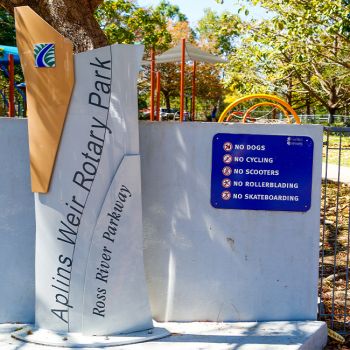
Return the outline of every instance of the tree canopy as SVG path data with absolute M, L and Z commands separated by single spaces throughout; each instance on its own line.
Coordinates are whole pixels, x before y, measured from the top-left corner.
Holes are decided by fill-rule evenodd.
M 330 122 L 334 122 L 334 115 L 338 111 L 347 111 L 350 100 L 350 58 L 349 54 L 350 46 L 350 9 L 348 0 L 253 0 L 246 1 L 253 5 L 259 5 L 269 11 L 271 18 L 259 21 L 246 20 L 239 41 L 230 54 L 230 63 L 227 70 L 226 83 L 232 89 L 241 92 L 256 92 L 257 90 L 281 94 L 296 108 L 308 114 L 311 112 L 311 104 L 319 110 L 326 110 L 330 116 Z
M 198 64 L 198 102 L 205 107 L 223 100 L 230 101 L 231 97 L 254 93 L 269 93 L 281 95 L 300 113 L 329 113 L 331 123 L 337 113 L 349 114 L 350 97 L 350 0 L 246 0 L 244 6 L 236 13 L 226 11 L 219 14 L 209 9 L 204 12 L 202 17 L 196 24 L 191 26 L 181 9 L 169 1 L 163 0 L 156 7 L 142 7 L 134 0 L 62 0 L 55 2 L 47 0 L 0 0 L 0 19 L 1 23 L 0 44 L 15 44 L 13 20 L 10 14 L 16 5 L 29 5 L 55 28 L 73 41 L 75 50 L 77 52 L 113 43 L 140 43 L 145 45 L 147 57 L 152 47 L 159 54 L 179 43 L 182 38 L 212 53 L 224 56 L 228 60 L 228 64 L 221 66 Z M 178 105 L 179 83 L 179 64 L 163 64 L 156 67 L 162 74 L 162 91 L 163 103 L 168 106 Z M 140 84 L 140 90 L 145 102 L 148 100 L 150 72 L 146 66 Z M 250 18 L 248 8 L 257 4 L 269 12 L 269 16 L 258 20 Z M 190 67 L 187 71 L 187 86 L 191 86 Z M 233 0 L 212 0 L 220 3 Z
M 0 36 L 0 44 L 2 45 L 11 46 L 15 46 L 16 44 L 15 31 L 14 20 L 12 16 L 4 9 L 0 7 L 0 29 L 1 27 Z

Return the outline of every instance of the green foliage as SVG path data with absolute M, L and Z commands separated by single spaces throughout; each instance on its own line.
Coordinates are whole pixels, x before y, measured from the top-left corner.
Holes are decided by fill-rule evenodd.
M 349 18 L 350 6 L 348 0 L 310 0 L 306 1 L 302 0 L 287 0 L 283 1 L 277 0 L 251 0 L 251 4 L 258 4 L 271 11 L 277 14 L 275 20 L 279 25 L 287 28 L 302 39 L 306 36 L 319 35 L 322 33 L 339 35 L 349 39 Z
M 166 47 L 171 40 L 171 37 L 167 30 L 167 21 L 161 11 L 156 11 L 139 7 L 136 3 L 128 0 L 106 0 L 96 11 L 96 17 L 108 39 L 109 43 L 142 43 L 148 48 L 155 47 L 160 49 Z M 163 11 L 165 6 L 163 3 L 162 7 Z
M 0 34 L 0 45 L 12 46 L 16 46 L 15 29 L 14 18 L 5 10 L 1 8 L 0 9 L 0 29 L 1 27 Z
M 281 95 L 296 107 L 310 114 L 311 105 L 319 109 L 326 109 L 331 114 L 335 114 L 336 110 L 348 109 L 350 101 L 350 63 L 349 0 L 246 0 L 252 5 L 259 5 L 272 13 L 273 17 L 267 20 L 246 22 L 241 28 L 243 29 L 238 39 L 228 53 L 230 62 L 227 66 L 225 74 L 227 87 L 237 94 L 260 92 L 276 93 Z M 239 12 L 245 11 L 247 8 L 243 6 Z
M 156 7 L 155 11 L 160 13 L 164 18 L 167 18 L 175 21 L 182 22 L 188 21 L 187 16 L 181 12 L 179 6 L 175 5 L 173 5 L 168 1 L 162 0 L 158 6 Z
M 349 54 L 350 46 L 349 34 L 347 30 L 350 21 L 347 16 L 349 8 L 340 0 L 311 0 L 307 2 L 299 0 L 285 0 L 281 3 L 277 0 L 253 0 L 253 3 L 259 3 L 267 9 L 274 10 L 277 14 L 271 22 L 269 29 L 273 34 L 274 46 L 289 72 L 294 75 L 304 89 L 322 105 L 326 107 L 330 114 L 334 114 L 336 110 L 342 108 L 350 102 L 350 82 L 349 78 L 350 60 Z M 265 42 L 271 39 L 271 35 L 266 34 Z
M 239 37 L 244 30 L 244 25 L 239 17 L 227 11 L 219 15 L 214 11 L 206 8 L 203 18 L 198 23 L 197 29 L 201 43 L 212 51 L 222 54 L 227 54 L 233 51 L 236 39 Z

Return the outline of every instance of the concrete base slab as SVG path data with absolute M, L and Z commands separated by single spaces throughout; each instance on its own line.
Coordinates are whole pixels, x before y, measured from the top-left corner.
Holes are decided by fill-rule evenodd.
M 327 339 L 327 328 L 325 323 L 317 321 L 297 321 L 291 322 L 286 321 L 282 322 L 246 322 L 224 323 L 202 322 L 180 323 L 173 322 L 169 323 L 159 323 L 155 325 L 166 329 L 172 333 L 170 337 L 144 343 L 109 347 L 108 349 L 125 350 L 224 350 L 228 349 L 232 350 L 236 349 L 243 350 L 275 350 L 279 349 L 294 350 L 321 350 L 326 345 Z M 32 350 L 55 349 L 65 349 L 61 347 L 52 347 L 26 343 L 22 342 L 11 337 L 11 333 L 22 326 L 10 324 L 12 325 L 0 325 L 0 349 L 5 350 Z M 97 342 L 94 349 L 101 348 Z
M 15 331 L 11 335 L 12 337 L 21 341 L 41 345 L 52 347 L 77 348 L 99 348 L 110 347 L 147 342 L 169 336 L 170 334 L 166 329 L 157 327 L 149 330 L 114 336 L 87 336 L 80 333 L 68 333 L 64 334 L 42 329 L 38 329 L 31 326 L 27 326 Z

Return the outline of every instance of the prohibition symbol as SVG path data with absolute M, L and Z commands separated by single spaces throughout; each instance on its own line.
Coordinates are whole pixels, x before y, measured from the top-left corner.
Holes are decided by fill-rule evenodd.
M 228 166 L 225 166 L 222 170 L 223 175 L 228 176 L 230 176 L 232 173 L 232 168 Z
M 222 186 L 225 188 L 230 188 L 232 184 L 231 180 L 227 178 L 226 178 L 222 180 Z
M 225 142 L 223 146 L 223 149 L 228 152 L 231 151 L 232 151 L 233 148 L 233 144 L 230 142 Z
M 229 200 L 231 197 L 231 193 L 228 191 L 223 191 L 221 195 L 222 199 L 225 200 Z
M 226 164 L 230 164 L 232 162 L 233 158 L 230 154 L 225 154 L 223 157 L 223 162 Z

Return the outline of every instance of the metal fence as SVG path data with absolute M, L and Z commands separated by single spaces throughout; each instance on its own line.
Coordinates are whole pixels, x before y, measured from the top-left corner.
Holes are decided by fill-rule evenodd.
M 329 119 L 329 115 L 323 114 L 325 115 L 320 114 L 310 115 L 298 115 L 304 124 L 307 123 L 327 123 Z M 350 120 L 350 116 L 346 115 L 334 115 L 334 122 L 338 123 L 342 123 L 347 122 Z
M 340 127 L 326 127 L 324 133 L 322 198 L 320 228 L 321 235 L 320 246 L 319 293 L 320 300 L 319 307 L 319 319 L 327 321 L 328 327 L 343 335 L 350 334 L 350 310 L 349 271 L 349 255 L 350 251 L 349 247 L 350 239 L 349 215 L 350 207 L 350 128 Z

